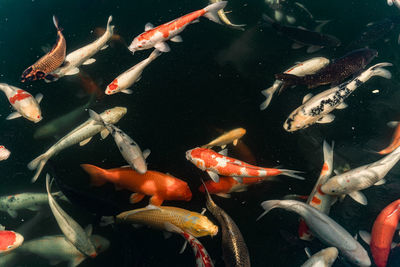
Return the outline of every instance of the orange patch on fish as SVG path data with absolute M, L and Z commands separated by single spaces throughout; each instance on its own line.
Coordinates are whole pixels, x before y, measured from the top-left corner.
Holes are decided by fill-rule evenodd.
M 31 95 L 23 90 L 17 90 L 17 92 L 14 96 L 10 97 L 10 99 L 9 100 L 11 104 L 15 104 L 16 101 L 20 101 L 27 98 L 31 97 Z
M 318 205 L 321 204 L 321 200 L 317 197 L 313 196 L 315 197 L 313 197 L 311 202 Z
M 110 85 L 108 86 L 111 91 L 112 91 L 118 88 L 118 80 L 116 79 L 114 79 L 112 83 L 108 84 Z

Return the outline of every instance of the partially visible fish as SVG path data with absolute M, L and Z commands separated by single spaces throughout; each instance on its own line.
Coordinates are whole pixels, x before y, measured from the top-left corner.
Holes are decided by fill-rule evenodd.
M 85 71 L 80 70 L 79 74 L 78 74 L 82 88 L 85 90 L 86 94 L 90 95 L 90 96 L 94 95 L 98 98 L 96 99 L 102 99 L 104 96 L 104 91 L 99 87 L 98 83 L 95 82 L 89 74 L 84 72 Z
M 392 121 L 387 124 L 391 127 L 396 127 L 396 128 L 393 134 L 391 142 L 387 147 L 377 152 L 378 154 L 385 155 L 392 152 L 397 148 L 400 146 L 400 126 L 399 122 L 395 121 Z
M 390 6 L 392 6 L 394 3 L 396 7 L 397 6 L 400 10 L 400 0 L 387 0 L 387 4 Z
M 309 255 L 310 258 L 300 267 L 329 267 L 333 265 L 338 256 L 338 249 L 335 247 L 331 247 L 324 249 L 313 255 Z
M 234 24 L 230 21 L 226 15 L 229 12 L 225 12 L 224 9 L 220 9 L 217 14 L 221 21 L 228 26 L 229 26 L 236 29 L 243 30 L 245 29 L 243 27 L 247 25 L 245 24 Z M 210 4 L 221 2 L 223 0 L 210 0 Z
M 5 230 L 5 226 L 0 225 L 0 254 L 8 252 L 21 246 L 24 240 L 24 237 L 20 234 L 13 231 Z
M 51 80 L 55 79 L 55 76 L 50 73 L 57 69 L 64 61 L 66 54 L 66 41 L 62 33 L 62 29 L 59 27 L 57 18 L 53 15 L 53 22 L 57 30 L 57 39 L 56 43 L 53 47 L 52 50 L 43 56 L 31 66 L 24 71 L 21 77 L 21 82 L 38 80 L 42 79 Z
M 9 157 L 11 153 L 4 145 L 0 145 L 0 161 L 7 160 Z
M 246 134 L 246 130 L 243 128 L 238 128 L 225 133 L 224 134 L 205 145 L 201 147 L 204 148 L 211 148 L 215 146 L 219 146 L 223 149 L 225 148 L 227 144 L 231 143 L 235 146 L 236 146 L 240 138 L 244 136 Z

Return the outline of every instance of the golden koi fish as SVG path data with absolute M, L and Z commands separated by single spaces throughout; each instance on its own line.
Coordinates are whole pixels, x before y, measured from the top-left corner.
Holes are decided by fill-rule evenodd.
M 152 205 L 148 205 L 147 207 L 124 212 L 123 212 L 116 216 L 116 221 L 120 223 L 139 224 L 143 224 L 158 229 L 165 230 L 165 223 L 170 223 L 184 231 L 187 232 L 196 237 L 200 237 L 209 235 L 213 236 L 218 233 L 218 226 L 214 225 L 207 217 L 199 213 L 175 207 L 163 206 L 159 207 Z
M 226 145 L 232 142 L 235 147 L 238 142 L 239 139 L 246 134 L 246 130 L 243 128 L 237 128 L 226 133 L 215 139 L 209 143 L 201 147 L 204 148 L 211 148 L 215 146 L 221 146 L 222 150 L 223 149 L 227 146 Z

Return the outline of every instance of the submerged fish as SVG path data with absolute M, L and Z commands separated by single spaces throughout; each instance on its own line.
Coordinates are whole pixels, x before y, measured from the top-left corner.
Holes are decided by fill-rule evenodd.
M 246 130 L 243 128 L 237 128 L 226 133 L 215 139 L 209 143 L 201 147 L 204 148 L 211 148 L 215 146 L 219 146 L 223 149 L 225 148 L 227 144 L 231 143 L 235 146 L 236 146 L 240 138 L 244 136 L 246 134 Z
M 219 182 L 219 175 L 227 176 L 231 176 L 240 182 L 242 182 L 242 177 L 261 177 L 283 175 L 303 180 L 303 177 L 296 175 L 299 171 L 271 168 L 267 168 L 251 165 L 233 158 L 222 155 L 213 151 L 213 150 L 205 148 L 197 148 L 186 151 L 186 159 L 193 163 L 198 168 L 208 173 L 214 182 Z
M 337 47 L 341 45 L 341 42 L 335 37 L 331 35 L 323 34 L 316 31 L 306 30 L 308 29 L 289 26 L 285 26 L 278 23 L 266 15 L 264 13 L 262 18 L 278 32 L 284 35 L 290 39 L 301 45 L 306 45 L 311 47 L 306 52 L 311 53 L 316 51 L 323 47 Z
M 11 153 L 4 145 L 0 145 L 0 161 L 7 160 L 9 157 Z
M 125 133 L 121 130 L 112 124 L 104 122 L 100 115 L 93 111 L 89 109 L 89 113 L 91 118 L 97 122 L 102 125 L 110 132 L 113 137 L 116 144 L 121 154 L 127 162 L 131 168 L 142 174 L 146 173 L 147 169 L 147 165 L 145 159 L 150 155 L 150 150 L 144 150 L 143 154 L 138 144 Z
M 7 118 L 7 120 L 18 118 L 22 116 L 31 121 L 36 123 L 42 120 L 41 110 L 39 104 L 43 98 L 43 94 L 37 94 L 35 98 L 28 92 L 21 89 L 4 83 L 0 83 L 0 90 L 4 92 L 10 103 L 16 111 L 10 114 Z
M 337 248 L 333 247 L 329 247 L 329 248 L 324 249 L 313 255 L 309 255 L 310 258 L 302 265 L 299 267 L 329 267 L 333 265 L 338 256 L 338 252 Z
M 140 80 L 143 70 L 154 60 L 162 53 L 156 49 L 150 54 L 149 57 L 140 62 L 121 74 L 110 83 L 107 87 L 105 91 L 105 95 L 111 95 L 120 92 L 128 94 L 132 94 L 132 90 L 128 89 L 130 87 L 136 82 Z
M 301 77 L 307 75 L 314 74 L 329 64 L 330 60 L 326 58 L 322 57 L 317 57 L 301 62 L 296 63 L 296 64 L 288 69 L 283 73 L 295 75 Z M 283 81 L 279 80 L 275 80 L 272 86 L 260 92 L 267 98 L 264 102 L 260 104 L 260 110 L 266 109 L 269 105 L 271 101 L 273 96 L 277 91 L 281 92 L 288 86 Z
M 145 31 L 136 37 L 134 39 L 128 48 L 132 53 L 138 50 L 142 50 L 149 49 L 153 47 L 162 52 L 169 52 L 170 48 L 166 42 L 166 41 L 170 40 L 174 42 L 182 42 L 182 38 L 178 34 L 181 32 L 190 24 L 197 22 L 198 19 L 203 16 L 217 23 L 221 23 L 218 16 L 217 12 L 222 9 L 227 5 L 227 1 L 220 1 L 222 2 L 215 3 L 197 11 L 190 13 L 174 20 L 163 24 L 154 28 L 154 26 L 150 23 L 145 24 Z
M 328 216 L 325 214 L 307 204 L 293 200 L 270 200 L 260 203 L 265 212 L 260 215 L 257 220 L 273 209 L 280 208 L 297 213 L 299 215 L 303 218 L 310 229 L 317 238 L 322 242 L 328 245 L 338 248 L 345 257 L 358 266 L 370 266 L 371 262 L 368 254 L 358 241 L 353 238 L 345 229 Z
M 80 71 L 78 75 L 80 79 L 81 86 L 87 94 L 91 96 L 94 95 L 98 98 L 96 99 L 102 99 L 104 96 L 104 91 L 101 89 L 100 88 L 97 82 L 95 82 L 89 74 L 82 71 Z
M 391 142 L 389 146 L 377 152 L 378 154 L 385 155 L 392 152 L 397 148 L 400 146 L 400 126 L 399 122 L 395 121 L 392 121 L 387 124 L 391 127 L 396 127 L 396 128 L 393 134 Z
M 378 55 L 377 51 L 370 49 L 365 48 L 352 51 L 342 57 L 335 60 L 314 74 L 306 75 L 301 77 L 294 75 L 285 73 L 277 74 L 276 73 L 275 78 L 284 82 L 285 86 L 300 85 L 305 85 L 309 88 L 314 88 L 323 85 L 332 84 L 337 84 L 341 82 L 352 75 L 358 74 L 361 71 Z
M 148 170 L 145 174 L 141 174 L 128 167 L 117 168 L 113 169 L 102 169 L 96 166 L 87 164 L 82 164 L 81 166 L 90 176 L 92 185 L 97 186 L 101 186 L 108 182 L 110 182 L 114 184 L 116 188 L 122 188 L 136 193 L 131 195 L 130 200 L 131 203 L 136 203 L 142 200 L 146 194 L 152 197 L 150 199 L 150 204 L 158 206 L 162 204 L 164 200 L 177 200 L 190 201 L 192 197 L 192 194 L 186 182 L 170 175 L 155 171 Z
M 0 225 L 0 255 L 4 253 L 8 252 L 21 246 L 24 240 L 24 237 L 20 234 L 13 231 L 5 230 L 5 226 Z
M 240 30 L 244 30 L 243 27 L 247 25 L 245 24 L 234 24 L 230 21 L 226 15 L 229 12 L 225 12 L 223 9 L 219 9 L 217 14 L 218 14 L 219 19 L 226 25 Z M 221 2 L 223 1 L 221 0 L 210 0 L 210 4 Z
M 222 237 L 222 248 L 224 261 L 226 266 L 250 267 L 250 258 L 247 246 L 241 233 L 237 225 L 232 219 L 225 211 L 215 204 L 207 190 L 206 191 L 206 204 L 207 208 L 213 215 L 218 221 L 221 227 Z
M 107 137 L 109 133 L 105 127 L 100 125 L 92 119 L 90 119 L 85 122 L 73 130 L 68 134 L 62 138 L 55 144 L 51 147 L 43 154 L 33 160 L 28 164 L 28 169 L 37 171 L 32 179 L 32 183 L 36 181 L 44 167 L 47 161 L 53 156 L 57 154 L 64 149 L 78 143 L 82 146 L 86 144 L 91 140 L 93 136 L 100 132 L 103 139 Z M 116 123 L 126 114 L 127 110 L 125 107 L 115 107 L 105 111 L 100 115 L 104 121 L 111 124 Z
M 201 237 L 209 235 L 214 237 L 218 232 L 218 226 L 214 225 L 207 217 L 199 213 L 175 207 L 162 206 L 158 207 L 149 204 L 147 207 L 124 212 L 116 216 L 116 222 L 132 224 L 141 224 L 149 226 L 156 229 L 166 230 L 165 223 L 170 223 L 183 231 L 187 232 L 196 237 Z
M 93 258 L 97 256 L 96 250 L 93 244 L 90 239 L 91 234 L 92 230 L 92 226 L 90 224 L 84 231 L 81 226 L 61 208 L 51 195 L 50 190 L 51 192 L 50 176 L 51 175 L 47 174 L 46 179 L 46 187 L 48 198 L 48 202 L 54 216 L 58 224 L 66 239 L 77 249 L 82 253 Z
M 398 224 L 400 219 L 400 199 L 393 202 L 383 209 L 378 216 L 373 224 L 371 236 L 368 232 L 360 231 L 360 235 L 363 240 L 369 244 L 374 262 L 378 267 L 386 267 L 390 252 L 393 246 L 392 241 Z
M 55 78 L 53 74 L 49 74 L 58 68 L 64 61 L 66 53 L 66 41 L 62 33 L 62 29 L 59 27 L 57 18 L 53 15 L 53 22 L 57 30 L 57 39 L 56 43 L 51 50 L 23 72 L 21 79 L 22 82 L 28 81 L 32 81 L 41 79 L 52 80 Z
M 313 96 L 311 94 L 307 94 L 303 99 L 303 104 L 292 112 L 284 123 L 283 127 L 286 131 L 291 132 L 306 128 L 316 123 L 331 123 L 334 119 L 334 115 L 330 114 L 333 110 L 346 108 L 348 106 L 343 102 L 349 95 L 373 76 L 380 76 L 387 79 L 391 79 L 391 73 L 381 67 L 392 66 L 392 63 L 379 63 L 364 71 L 355 78 L 351 80 Z
M 112 20 L 112 16 L 109 16 L 107 23 L 107 29 L 105 33 L 95 41 L 70 53 L 65 57 L 65 61 L 63 65 L 51 73 L 54 77 L 56 78 L 52 80 L 58 79 L 66 75 L 74 75 L 79 73 L 79 67 L 82 65 L 86 65 L 94 63 L 97 60 L 90 58 L 100 50 L 104 49 L 108 47 L 107 43 L 110 39 L 112 37 L 113 33 L 114 26 L 110 24 Z

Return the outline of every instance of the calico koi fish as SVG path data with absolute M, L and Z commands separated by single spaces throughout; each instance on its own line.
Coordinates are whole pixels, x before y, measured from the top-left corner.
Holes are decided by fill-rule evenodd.
M 195 237 L 179 228 L 170 223 L 165 223 L 165 229 L 170 232 L 173 232 L 179 234 L 186 240 L 185 244 L 183 248 L 184 249 L 186 245 L 188 242 L 191 246 L 196 259 L 196 266 L 199 267 L 212 267 L 214 266 L 210 257 L 204 246 Z
M 176 19 L 167 23 L 161 25 L 154 28 L 154 26 L 150 23 L 145 24 L 145 31 L 136 37 L 134 39 L 128 48 L 132 53 L 138 50 L 142 50 L 149 49 L 153 47 L 162 52 L 169 52 L 170 48 L 166 42 L 166 41 L 170 40 L 174 42 L 182 42 L 182 38 L 178 34 L 181 32 L 190 24 L 197 22 L 199 18 L 203 16 L 217 23 L 221 23 L 218 17 L 218 11 L 222 9 L 227 5 L 227 1 L 222 1 L 209 5 L 202 9 L 193 12 Z
M 87 164 L 82 164 L 81 167 L 90 175 L 92 186 L 101 186 L 108 182 L 113 183 L 117 188 L 121 188 L 129 190 L 136 193 L 131 195 L 130 200 L 131 203 L 136 203 L 142 200 L 146 195 L 151 196 L 150 200 L 150 204 L 160 206 L 164 200 L 175 200 L 190 201 L 192 197 L 192 194 L 186 182 L 183 181 L 170 175 L 155 171 L 148 170 L 145 174 L 141 174 L 128 167 L 117 168 L 113 169 L 102 169 L 96 166 Z
M 116 216 L 116 223 L 141 224 L 146 225 L 156 229 L 166 230 L 165 223 L 169 223 L 177 227 L 183 231 L 187 232 L 195 237 L 201 237 L 209 235 L 214 237 L 218 232 L 218 226 L 214 225 L 207 217 L 199 213 L 175 207 L 162 206 L 158 207 L 153 205 L 148 205 L 147 207 L 124 212 Z
M 22 82 L 28 81 L 32 81 L 42 79 L 50 80 L 50 81 L 54 80 L 55 76 L 50 73 L 57 69 L 64 61 L 66 54 L 66 41 L 62 33 L 62 29 L 59 26 L 57 18 L 53 15 L 53 22 L 57 30 L 57 39 L 56 43 L 51 50 L 23 72 L 21 79 Z
M 21 246 L 24 240 L 24 237 L 20 234 L 13 231 L 11 231 L 5 230 L 5 226 L 0 225 L 0 254 L 7 252 L 8 252 Z
M 219 154 L 210 149 L 204 148 L 197 148 L 186 151 L 186 159 L 193 163 L 198 168 L 208 173 L 213 181 L 218 183 L 219 179 L 219 175 L 227 176 L 231 176 L 239 182 L 242 182 L 242 177 L 261 177 L 283 175 L 302 180 L 304 180 L 304 178 L 295 174 L 300 171 L 281 169 L 257 167 L 236 159 Z
M 377 152 L 378 154 L 385 155 L 390 153 L 400 146 L 400 126 L 399 122 L 395 121 L 392 121 L 387 124 L 391 127 L 396 127 L 396 128 L 393 134 L 391 142 L 389 146 Z
M 0 161 L 7 160 L 9 157 L 11 153 L 5 146 L 1 145 L 0 146 Z
M 240 138 L 244 136 L 246 134 L 246 130 L 243 128 L 237 128 L 226 133 L 215 139 L 209 143 L 201 147 L 204 148 L 211 148 L 215 146 L 219 146 L 223 149 L 225 148 L 227 144 L 231 143 L 235 146 L 236 146 Z
M 22 116 L 31 121 L 36 123 L 42 120 L 41 110 L 39 104 L 43 98 L 43 94 L 37 94 L 35 98 L 28 92 L 21 89 L 4 83 L 0 83 L 0 90 L 4 92 L 10 103 L 16 111 L 10 114 L 7 118 L 7 120 L 11 120 Z
M 360 231 L 360 235 L 363 240 L 370 245 L 371 252 L 375 263 L 378 267 L 386 267 L 390 251 L 393 246 L 392 243 L 393 237 L 400 219 L 400 198 L 390 204 L 382 210 L 376 219 L 373 225 L 372 230 L 372 234 L 362 231 Z

